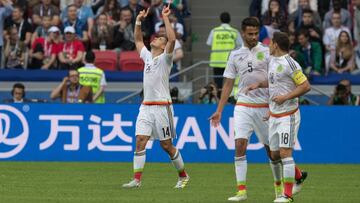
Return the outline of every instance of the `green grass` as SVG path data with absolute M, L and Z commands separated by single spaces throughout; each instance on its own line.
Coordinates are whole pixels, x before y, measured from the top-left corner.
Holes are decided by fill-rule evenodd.
M 43 202 L 136 202 L 148 202 L 152 203 L 163 202 L 179 203 L 188 202 L 227 202 L 227 198 L 236 192 L 233 164 L 187 164 L 187 169 L 191 177 L 189 186 L 182 190 L 176 190 L 172 188 L 175 184 L 177 179 L 175 171 L 171 164 L 147 163 L 143 177 L 143 186 L 138 189 L 122 189 L 121 184 L 129 181 L 132 175 L 132 163 L 82 163 L 76 162 L 72 163 L 48 162 L 0 162 L 0 203 Z M 302 192 L 294 198 L 296 202 L 360 202 L 360 165 L 299 165 L 308 171 L 309 175 Z M 272 202 L 273 198 L 272 177 L 268 164 L 249 164 L 248 175 L 248 198 L 247 203 L 256 202 Z

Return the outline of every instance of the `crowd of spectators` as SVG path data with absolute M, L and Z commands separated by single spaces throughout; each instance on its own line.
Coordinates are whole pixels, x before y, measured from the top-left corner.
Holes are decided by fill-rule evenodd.
M 178 44 L 180 48 L 187 35 L 184 28 L 184 18 L 189 15 L 186 0 L 179 1 L 161 0 L 63 0 L 34 0 L 30 1 L 22 0 L 0 0 L 0 45 L 1 67 L 8 69 L 58 69 L 67 70 L 80 67 L 83 63 L 84 54 L 88 50 L 104 50 L 129 51 L 135 49 L 134 38 L 134 29 L 135 17 L 139 11 L 150 8 L 149 15 L 143 24 L 144 36 L 144 43 L 149 46 L 150 39 L 162 33 L 161 27 L 163 26 L 161 14 L 161 9 L 165 4 L 170 3 L 174 14 L 170 18 L 176 33 Z
M 325 1 L 321 0 L 252 0 L 249 10 L 250 15 L 259 18 L 262 23 L 260 34 L 260 41 L 267 44 L 275 31 L 283 31 L 289 34 L 291 41 L 291 56 L 298 61 L 307 75 L 326 75 L 330 73 L 357 73 L 355 70 L 360 68 L 359 58 L 360 48 L 359 44 L 360 36 L 360 0 L 331 0 Z

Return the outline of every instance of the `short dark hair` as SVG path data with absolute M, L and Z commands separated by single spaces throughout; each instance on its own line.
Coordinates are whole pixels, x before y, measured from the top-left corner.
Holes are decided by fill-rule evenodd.
M 89 63 L 94 63 L 95 61 L 95 57 L 96 59 L 95 54 L 93 51 L 90 50 L 86 52 L 85 57 L 85 61 Z
M 307 38 L 311 37 L 310 36 L 309 31 L 306 29 L 300 29 L 297 33 L 296 35 L 297 37 L 301 35 L 302 35 Z
M 289 51 L 290 43 L 288 34 L 284 32 L 274 32 L 272 41 L 277 44 L 279 48 L 283 51 Z
M 25 88 L 24 84 L 20 83 L 16 83 L 13 85 L 13 89 L 18 88 L 25 90 Z
M 24 13 L 24 8 L 18 5 L 14 5 L 13 8 L 13 10 L 17 9 L 22 13 Z
M 308 8 L 306 8 L 302 10 L 302 12 L 303 14 L 308 13 L 312 15 L 313 15 L 314 12 L 310 9 Z
M 247 28 L 245 27 L 255 27 L 260 28 L 260 24 L 259 20 L 255 17 L 249 17 L 245 18 L 242 22 L 241 28 L 243 31 Z
M 228 12 L 224 12 L 220 14 L 220 19 L 222 23 L 230 23 L 231 19 L 231 17 L 229 13 Z

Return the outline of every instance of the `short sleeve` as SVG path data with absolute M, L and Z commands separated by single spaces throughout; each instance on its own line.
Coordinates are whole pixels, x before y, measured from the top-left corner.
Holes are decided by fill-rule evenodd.
M 140 54 L 140 58 L 144 60 L 145 61 L 149 52 L 145 46 L 141 49 Z
M 303 74 L 301 66 L 294 60 L 291 58 L 290 57 L 288 61 L 289 63 L 289 68 L 287 69 L 287 73 L 288 75 L 293 81 L 297 86 L 302 84 L 303 83 L 307 80 L 307 77 Z
M 172 67 L 173 61 L 173 53 L 166 53 L 166 52 L 165 50 L 164 55 L 166 63 Z
M 102 76 L 100 83 L 101 86 L 106 86 L 107 84 L 106 80 L 105 73 L 103 73 Z
M 223 76 L 227 78 L 234 79 L 236 78 L 237 74 L 236 65 L 235 67 L 234 59 L 233 55 L 230 53 L 228 60 Z

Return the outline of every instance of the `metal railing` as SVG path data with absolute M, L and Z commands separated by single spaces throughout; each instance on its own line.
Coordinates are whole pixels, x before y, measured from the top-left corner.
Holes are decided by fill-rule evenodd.
M 199 61 L 188 67 L 179 71 L 180 72 L 175 73 L 171 75 L 170 75 L 169 79 L 172 79 L 178 76 L 188 72 L 201 65 L 207 64 L 211 63 L 208 61 Z M 122 103 L 138 95 L 143 91 L 141 89 L 124 97 L 117 100 L 116 103 Z M 206 72 L 205 76 L 207 76 L 206 79 L 207 84 L 209 80 L 208 75 L 209 75 L 209 71 L 208 68 L 205 70 Z M 185 77 L 184 83 L 185 82 L 187 82 Z M 191 82 L 190 80 L 189 82 Z
M 212 69 L 208 67 L 208 68 L 205 69 L 205 75 L 203 75 L 196 77 L 189 81 L 188 82 L 185 77 L 183 82 L 187 82 L 192 83 L 196 82 L 202 79 L 205 79 L 205 84 L 209 84 L 210 78 L 216 78 L 221 77 L 223 76 L 210 75 L 210 70 Z M 187 68 L 183 69 L 178 72 L 171 75 L 170 75 L 169 79 L 172 79 L 176 77 L 186 73 L 201 65 L 207 64 L 205 65 L 207 65 L 211 62 L 203 60 L 195 63 Z M 134 92 L 124 97 L 117 100 L 116 103 L 122 103 L 134 97 L 139 95 L 142 91 L 142 89 L 139 90 Z M 332 96 L 319 88 L 312 86 L 312 90 L 322 95 L 326 96 L 330 98 Z M 319 103 L 309 98 L 308 96 L 304 95 L 303 97 L 308 100 L 311 104 L 317 105 L 321 105 Z M 200 87 L 199 89 L 194 90 L 191 94 L 185 96 L 187 97 L 191 97 L 199 93 L 201 89 Z

